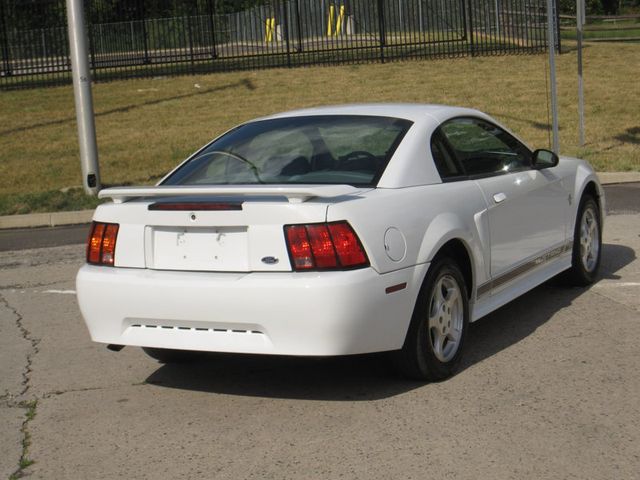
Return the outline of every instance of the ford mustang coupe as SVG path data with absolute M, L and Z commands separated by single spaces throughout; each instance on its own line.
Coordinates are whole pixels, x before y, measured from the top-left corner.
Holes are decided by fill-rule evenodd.
M 117 350 L 126 345 L 141 346 L 151 356 L 163 362 L 180 361 L 200 351 L 309 356 L 326 356 L 390 351 L 402 374 L 418 379 L 439 380 L 454 374 L 463 353 L 468 325 L 561 272 L 576 285 L 593 283 L 599 269 L 605 196 L 593 169 L 583 160 L 559 157 L 547 150 L 533 150 L 489 116 L 476 110 L 435 105 L 372 104 L 317 108 L 278 114 L 239 125 L 197 151 L 153 187 L 108 188 L 98 195 L 113 200 L 97 207 L 88 242 L 86 262 L 77 275 L 78 302 L 93 340 Z

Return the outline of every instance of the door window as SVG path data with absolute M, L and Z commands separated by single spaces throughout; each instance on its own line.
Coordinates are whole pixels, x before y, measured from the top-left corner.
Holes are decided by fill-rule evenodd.
M 483 176 L 500 174 L 531 169 L 531 152 L 521 143 L 511 135 L 500 128 L 484 120 L 473 118 L 456 118 L 443 124 L 439 130 L 464 170 L 464 174 L 471 176 Z M 435 159 L 437 155 L 432 144 L 432 150 Z M 436 166 L 440 169 L 436 159 Z

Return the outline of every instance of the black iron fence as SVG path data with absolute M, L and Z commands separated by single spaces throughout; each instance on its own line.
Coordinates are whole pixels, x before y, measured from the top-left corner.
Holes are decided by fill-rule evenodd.
M 546 0 L 248 0 L 233 2 L 221 0 L 84 0 L 93 78 L 97 81 L 122 78 L 308 65 L 385 61 L 399 59 L 539 52 L 546 49 Z M 70 82 L 70 63 L 64 0 L 0 0 L 0 89 L 58 84 Z

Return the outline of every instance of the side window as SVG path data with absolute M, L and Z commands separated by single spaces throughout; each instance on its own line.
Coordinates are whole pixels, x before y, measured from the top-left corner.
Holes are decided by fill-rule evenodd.
M 473 118 L 456 118 L 445 123 L 439 129 L 453 151 L 467 175 L 488 175 L 525 170 L 531 168 L 531 152 L 515 138 L 500 128 L 484 120 Z
M 432 137 L 431 142 L 431 151 L 433 159 L 440 176 L 444 180 L 453 177 L 459 176 L 463 174 L 456 161 L 450 153 L 443 141 L 440 133 L 436 132 Z

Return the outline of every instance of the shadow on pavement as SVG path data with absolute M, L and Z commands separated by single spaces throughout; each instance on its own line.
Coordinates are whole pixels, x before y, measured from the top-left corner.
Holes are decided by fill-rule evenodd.
M 207 354 L 198 363 L 163 365 L 146 379 L 147 383 L 164 387 L 233 395 L 331 401 L 368 401 L 392 397 L 422 387 L 423 383 L 398 378 L 386 353 L 377 354 L 323 358 L 310 358 L 252 355 L 222 354 Z M 588 289 L 563 286 L 559 279 L 553 279 L 471 325 L 461 372 L 526 338 L 547 322 L 559 310 L 568 306 Z M 635 254 L 631 248 L 619 245 L 605 244 L 600 277 L 607 279 L 617 279 L 616 272 L 636 259 Z
M 232 395 L 331 401 L 364 401 L 391 397 L 421 386 L 419 382 L 394 377 L 394 372 L 386 354 L 379 354 L 321 358 L 309 358 L 274 356 L 219 354 L 208 354 L 199 363 L 164 365 L 147 378 L 147 383 L 166 387 Z

